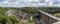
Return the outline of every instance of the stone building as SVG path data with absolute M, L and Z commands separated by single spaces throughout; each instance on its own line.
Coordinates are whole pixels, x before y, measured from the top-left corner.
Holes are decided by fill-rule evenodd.
M 20 20 L 21 19 L 25 18 L 26 15 L 27 17 L 27 13 L 23 13 L 22 11 L 18 11 L 17 16 Z
M 26 14 L 28 13 L 24 13 L 21 11 L 17 11 L 17 12 L 13 10 L 9 10 L 5 12 L 5 15 L 10 16 L 17 16 L 17 18 L 23 18 L 28 15 Z
M 5 15 L 10 16 L 16 16 L 14 11 L 13 10 L 9 10 L 5 12 Z

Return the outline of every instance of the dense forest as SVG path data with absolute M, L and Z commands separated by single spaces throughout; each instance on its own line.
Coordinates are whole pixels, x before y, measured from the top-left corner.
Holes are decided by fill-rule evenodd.
M 60 17 L 60 7 L 22 7 L 18 8 L 6 7 L 0 7 L 0 24 L 21 24 L 21 21 L 15 16 L 8 16 L 4 15 L 5 12 L 9 10 L 15 10 L 17 13 L 17 10 L 19 10 L 23 12 L 28 14 L 28 16 L 34 16 L 35 19 L 35 16 L 39 16 L 38 15 L 39 10 L 41 10 L 51 14 L 55 16 Z M 30 24 L 31 24 L 31 23 L 30 22 Z

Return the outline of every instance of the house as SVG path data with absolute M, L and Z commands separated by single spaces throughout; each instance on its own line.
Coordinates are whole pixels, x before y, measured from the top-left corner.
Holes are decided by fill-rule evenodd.
M 20 10 L 18 14 L 17 12 L 17 17 L 21 19 L 25 18 L 26 15 L 27 17 L 27 13 L 24 13 L 21 11 Z
M 10 16 L 15 16 L 15 12 L 13 10 L 9 10 L 5 12 L 5 15 Z

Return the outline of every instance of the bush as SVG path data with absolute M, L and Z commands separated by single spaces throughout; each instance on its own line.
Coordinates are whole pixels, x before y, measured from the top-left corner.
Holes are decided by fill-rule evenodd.
M 0 16 L 0 24 L 21 24 L 21 21 L 17 18 L 14 16 Z

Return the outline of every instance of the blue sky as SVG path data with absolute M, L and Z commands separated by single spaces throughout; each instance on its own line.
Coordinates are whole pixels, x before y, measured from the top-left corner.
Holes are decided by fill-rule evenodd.
M 3 2 L 5 0 L 0 0 L 0 2 Z
M 33 0 L 29 0 L 30 2 L 27 2 L 23 0 L 23 2 L 20 2 L 21 0 L 0 0 L 0 6 L 2 6 L 2 7 L 20 7 L 20 6 L 23 6 L 27 4 L 27 5 L 31 5 L 31 3 L 33 3 L 32 5 L 34 4 L 36 6 L 35 3 L 37 4 L 38 3 L 38 0 L 34 0 L 34 1 L 37 1 L 37 2 L 31 2 L 31 1 L 33 1 Z M 54 2 L 53 4 L 57 4 L 60 3 L 60 2 L 58 2 L 57 0 L 54 0 L 57 1 L 57 2 Z M 42 0 L 45 3 L 44 0 Z M 46 1 L 48 2 L 47 0 Z M 52 0 L 52 1 L 54 1 Z M 57 2 L 58 2 L 58 3 Z M 40 4 L 39 4 L 40 5 Z M 44 5 L 44 4 L 43 5 Z

